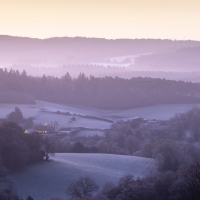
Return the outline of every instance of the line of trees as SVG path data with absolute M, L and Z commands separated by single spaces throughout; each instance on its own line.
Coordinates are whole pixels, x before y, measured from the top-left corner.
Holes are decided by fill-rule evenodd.
M 153 200 L 151 199 L 158 200 L 199 200 L 200 192 L 200 164 L 198 160 L 192 164 L 185 166 L 185 168 L 180 170 L 175 173 L 170 171 L 163 173 L 158 173 L 145 177 L 147 178 L 137 179 L 130 175 L 126 175 L 120 179 L 118 183 L 113 185 L 109 184 L 105 185 L 103 189 L 100 194 L 95 197 L 91 198 L 92 199 L 123 200 Z
M 140 78 L 125 79 L 116 77 L 114 78 L 110 77 L 96 78 L 93 76 L 87 77 L 82 73 L 76 78 L 72 78 L 69 73 L 60 78 L 42 76 L 44 77 L 35 77 L 27 76 L 26 72 L 24 71 L 20 73 L 11 69 L 9 72 L 7 70 L 0 69 L 0 91 L 3 95 L 8 92 L 13 95 L 12 99 L 13 103 L 29 103 L 33 103 L 34 99 L 60 103 L 67 103 L 107 109 L 119 109 L 130 108 L 149 105 L 171 103 L 200 103 L 200 85 L 197 83 L 191 83 L 179 81 L 171 81 L 163 79 L 144 78 Z M 6 94 L 3 101 L 0 97 L 0 102 L 10 102 L 10 100 L 6 99 Z M 24 97 L 21 100 L 17 99 L 17 95 L 21 95 Z
M 28 165 L 29 164 L 42 161 L 45 156 L 45 152 L 43 147 L 44 145 L 44 141 L 40 135 L 38 134 L 24 134 L 24 132 L 20 126 L 13 122 L 4 122 L 4 123 L 0 125 L 0 154 L 1 166 L 3 170 L 3 172 L 5 168 L 10 171 L 17 171 L 22 169 Z

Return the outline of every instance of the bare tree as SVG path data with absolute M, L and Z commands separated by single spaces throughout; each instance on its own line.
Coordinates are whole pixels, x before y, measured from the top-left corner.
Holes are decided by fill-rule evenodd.
M 95 182 L 94 180 L 89 177 L 85 176 L 87 177 L 82 177 L 77 180 L 70 183 L 67 187 L 66 191 L 67 195 L 71 196 L 72 199 L 79 198 L 79 199 L 83 199 L 87 197 L 91 197 L 94 192 L 98 191 L 99 187 Z

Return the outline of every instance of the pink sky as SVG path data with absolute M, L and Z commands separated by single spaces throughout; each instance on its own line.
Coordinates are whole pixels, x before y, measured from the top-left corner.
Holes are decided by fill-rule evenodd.
M 200 0 L 0 0 L 0 35 L 7 35 L 22 36 L 42 38 L 66 36 L 73 37 L 78 36 L 108 38 L 155 38 L 185 40 L 185 39 L 200 40 Z

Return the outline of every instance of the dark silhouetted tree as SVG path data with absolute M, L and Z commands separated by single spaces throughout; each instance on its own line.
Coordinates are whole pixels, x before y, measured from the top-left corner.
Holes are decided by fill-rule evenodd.
M 8 116 L 8 120 L 14 122 L 18 123 L 19 122 L 22 120 L 23 120 L 23 116 L 21 110 L 17 107 L 15 107 L 15 111 L 11 112 Z
M 73 147 L 71 151 L 73 153 L 84 153 L 85 151 L 85 146 L 80 142 L 76 142 Z
M 68 195 L 73 198 L 77 198 L 81 199 L 85 197 L 91 197 L 94 192 L 98 191 L 99 187 L 94 180 L 89 177 L 85 176 L 87 177 L 82 177 L 80 178 L 76 181 L 71 182 L 67 187 L 66 191 L 67 195 Z

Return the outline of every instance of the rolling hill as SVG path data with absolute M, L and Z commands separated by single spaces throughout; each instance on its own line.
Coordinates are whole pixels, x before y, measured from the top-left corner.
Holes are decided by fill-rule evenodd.
M 47 65 L 45 66 L 52 65 L 57 66 L 61 64 L 78 63 L 84 63 L 101 61 L 105 58 L 117 56 L 130 55 L 148 53 L 167 52 L 182 48 L 195 47 L 200 45 L 200 42 L 194 41 L 177 41 L 167 40 L 145 39 L 121 39 L 111 40 L 100 38 L 90 38 L 78 37 L 72 38 L 68 37 L 56 38 L 40 39 L 32 38 L 14 37 L 10 36 L 0 35 L 0 64 L 24 64 Z
M 66 197 L 65 191 L 67 186 L 71 181 L 75 180 L 80 177 L 85 176 L 89 176 L 95 180 L 100 187 L 106 182 L 116 183 L 123 175 L 128 174 L 132 174 L 135 178 L 139 177 L 143 177 L 155 171 L 156 171 L 156 162 L 152 159 L 130 156 L 119 155 L 99 154 L 58 154 L 58 153 L 50 156 L 50 162 L 44 162 L 27 168 L 24 172 L 12 174 L 12 176 L 15 180 L 18 186 L 18 193 L 25 199 L 29 194 L 35 199 L 39 200 L 43 200 L 53 196 L 56 196 L 64 198 Z

